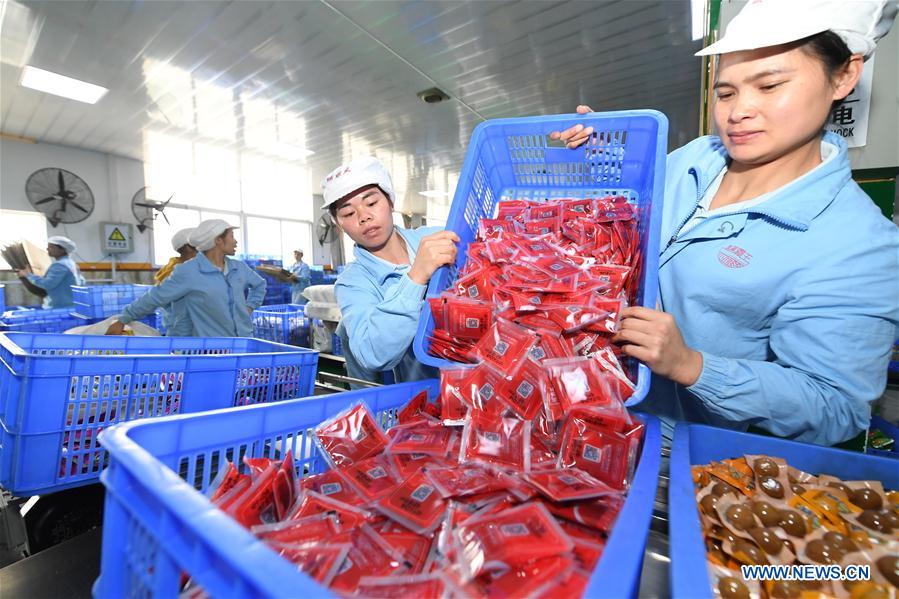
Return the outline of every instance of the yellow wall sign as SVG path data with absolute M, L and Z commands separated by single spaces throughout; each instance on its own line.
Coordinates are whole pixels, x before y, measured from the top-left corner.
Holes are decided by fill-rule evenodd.
M 132 225 L 127 223 L 114 223 L 105 222 L 100 223 L 101 237 L 101 246 L 104 254 L 121 254 L 132 253 L 134 250 Z

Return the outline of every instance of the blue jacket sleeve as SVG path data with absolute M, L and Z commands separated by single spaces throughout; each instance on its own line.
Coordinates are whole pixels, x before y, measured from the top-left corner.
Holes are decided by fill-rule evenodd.
M 263 277 L 243 262 L 239 262 L 247 272 L 247 281 L 249 288 L 247 296 L 247 305 L 252 308 L 255 309 L 262 305 L 264 301 L 267 285 Z
M 363 368 L 374 371 L 393 369 L 401 361 L 413 342 L 418 325 L 425 293 L 427 288 L 412 281 L 407 274 L 403 274 L 399 283 L 381 300 L 375 290 L 365 286 L 365 282 L 338 282 L 335 286 L 335 294 L 341 309 L 342 321 L 347 330 L 353 355 Z
M 726 419 L 754 423 L 777 435 L 815 444 L 830 445 L 847 440 L 866 428 L 870 417 L 870 403 L 881 395 L 885 386 L 887 365 L 899 315 L 897 280 L 899 255 L 893 242 L 889 248 L 862 243 L 840 257 L 822 251 L 822 267 L 808 271 L 805 279 L 794 285 L 790 300 L 779 309 L 772 324 L 769 343 L 773 361 L 735 359 L 703 354 L 703 369 L 699 379 L 690 389 L 709 410 Z M 865 264 L 865 268 L 853 269 L 852 264 Z
M 53 263 L 48 269 L 44 277 L 32 274 L 28 275 L 27 279 L 37 286 L 49 291 L 57 287 L 65 282 L 71 272 L 63 264 Z
M 157 308 L 166 307 L 173 302 L 185 296 L 191 291 L 190 281 L 191 275 L 183 264 L 175 267 L 171 275 L 158 285 L 153 287 L 149 291 L 125 308 L 119 320 L 126 324 L 146 317 L 153 313 Z

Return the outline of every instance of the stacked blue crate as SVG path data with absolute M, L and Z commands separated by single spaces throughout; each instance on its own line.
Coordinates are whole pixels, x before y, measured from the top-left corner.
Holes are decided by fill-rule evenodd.
M 252 317 L 254 330 L 253 336 L 260 339 L 302 347 L 309 347 L 309 323 L 305 316 L 305 306 L 286 303 L 286 304 L 266 306 L 254 310 Z
M 72 315 L 83 320 L 80 324 L 90 324 L 122 313 L 125 307 L 142 296 L 151 289 L 152 285 L 124 284 L 115 285 L 96 285 L 72 286 L 74 306 L 72 310 Z M 155 312 L 139 321 L 151 327 L 156 327 L 156 317 Z
M 0 332 L 62 333 L 71 328 L 95 322 L 94 320 L 85 321 L 71 314 L 71 308 L 43 309 L 31 309 L 12 311 L 4 315 L 0 321 Z

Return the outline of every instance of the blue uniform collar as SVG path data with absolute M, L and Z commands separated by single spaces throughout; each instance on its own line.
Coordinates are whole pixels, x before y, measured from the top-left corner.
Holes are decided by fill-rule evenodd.
M 388 278 L 397 274 L 403 274 L 409 270 L 410 265 L 402 265 L 392 264 L 382 259 L 375 256 L 370 252 L 356 243 L 354 246 L 354 255 L 359 264 L 365 268 L 374 275 L 379 285 L 382 285 Z M 402 238 L 406 244 L 410 259 L 410 263 L 414 260 L 415 250 L 407 235 L 405 230 L 394 226 L 394 232 Z
M 194 260 L 197 260 L 197 266 L 200 272 L 224 274 L 222 270 L 212 263 L 202 252 L 198 252 Z M 226 263 L 231 259 L 226 256 L 225 259 Z M 226 271 L 230 272 L 234 269 L 229 267 Z
M 811 177 L 811 181 L 807 178 L 789 183 L 773 194 L 771 198 L 760 205 L 749 208 L 745 212 L 758 214 L 785 225 L 802 230 L 807 229 L 814 218 L 824 211 L 851 178 L 851 172 L 846 144 L 842 137 L 828 131 L 822 137 L 823 141 L 837 147 L 837 156 L 816 168 Z M 699 159 L 690 169 L 696 178 L 698 191 L 697 199 L 701 197 L 727 162 L 728 156 L 720 137 L 709 135 L 710 151 L 701 154 Z

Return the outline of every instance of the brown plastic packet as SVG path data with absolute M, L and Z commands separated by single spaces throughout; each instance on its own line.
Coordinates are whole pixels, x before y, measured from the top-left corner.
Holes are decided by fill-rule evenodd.
M 882 484 L 880 481 L 873 480 L 871 481 L 846 481 L 845 484 L 850 490 L 848 496 L 848 500 L 861 511 L 867 509 L 880 509 L 889 508 L 890 505 Z
M 729 495 L 720 497 L 715 507 L 716 511 L 723 526 L 729 530 L 737 537 L 751 541 L 752 538 L 748 531 L 762 526 L 761 522 L 758 517 L 754 514 L 748 502 L 740 500 Z
M 899 589 L 899 547 L 892 550 L 877 547 L 873 548 L 862 548 L 855 552 L 847 553 L 841 561 L 840 565 L 845 570 L 848 565 L 868 565 L 870 569 L 870 578 L 868 582 L 882 587 L 889 595 L 890 589 L 895 595 Z M 847 597 L 853 599 L 853 595 L 858 595 L 865 590 L 864 587 L 859 588 L 855 585 L 849 585 L 837 584 L 835 589 L 840 599 Z
M 814 487 L 801 495 L 802 499 L 810 505 L 817 508 L 826 520 L 823 524 L 827 527 L 843 534 L 849 534 L 845 521 L 849 516 L 861 514 L 862 510 L 850 502 L 846 494 L 840 490 L 832 487 Z
M 772 499 L 787 501 L 792 497 L 793 493 L 789 479 L 789 472 L 787 462 L 781 458 L 757 455 L 744 455 L 745 464 L 750 467 L 755 476 L 755 497 L 766 497 Z
M 718 599 L 732 599 L 749 597 L 749 599 L 761 599 L 761 586 L 758 581 L 743 580 L 739 570 L 734 571 L 708 561 L 707 566 L 710 586 L 714 597 Z
M 754 489 L 754 477 L 751 469 L 741 460 L 726 460 L 722 462 L 713 463 L 709 468 L 709 473 L 720 480 L 734 487 L 747 497 L 752 497 Z

